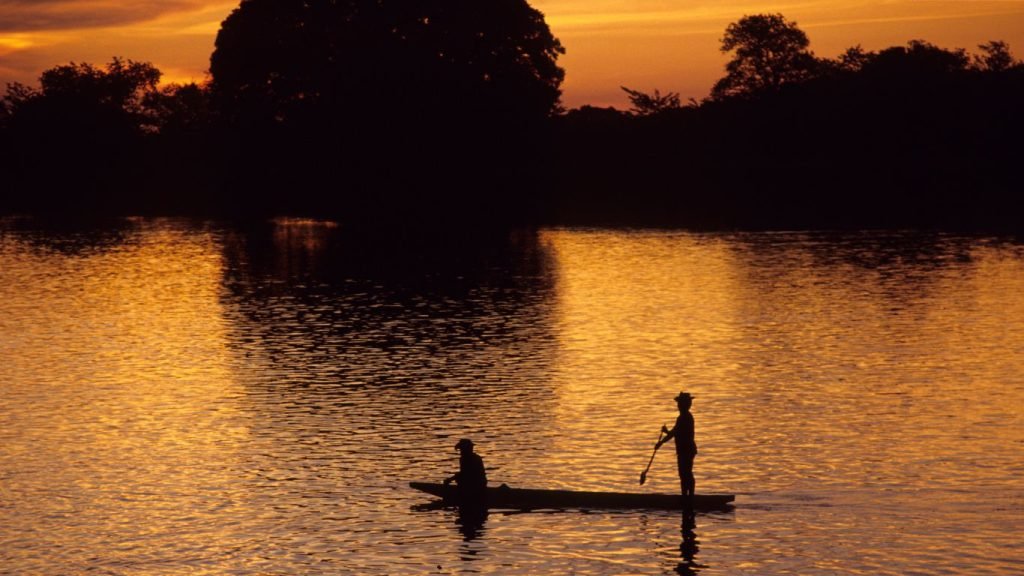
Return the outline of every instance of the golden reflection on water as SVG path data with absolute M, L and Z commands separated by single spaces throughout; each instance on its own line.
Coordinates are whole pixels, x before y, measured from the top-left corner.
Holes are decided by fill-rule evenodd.
M 230 366 L 220 299 L 221 253 L 211 235 L 177 232 L 159 223 L 141 224 L 116 245 L 71 245 L 58 255 L 48 245 L 4 254 L 5 266 L 0 267 L 0 330 L 3 361 L 0 372 L 5 394 L 0 400 L 0 434 L 6 474 L 2 483 L 9 514 L 27 547 L 10 546 L 7 553 L 22 551 L 25 571 L 59 568 L 69 543 L 117 556 L 116 549 L 140 548 L 140 558 L 166 561 L 157 550 L 146 550 L 146 541 L 169 537 L 185 517 L 201 516 L 234 499 L 236 480 L 228 476 L 235 447 L 249 435 L 234 401 L 240 394 Z M 216 538 L 216 527 L 207 523 L 204 534 L 189 534 L 186 539 Z M 177 503 L 167 495 L 195 495 Z
M 614 233 L 555 231 L 544 234 L 558 264 L 556 329 L 560 352 L 553 385 L 560 397 L 557 428 L 564 430 L 560 455 L 570 462 L 573 472 L 562 481 L 578 487 L 633 489 L 641 467 L 628 477 L 608 467 L 610 462 L 633 462 L 641 465 L 653 445 L 662 422 L 671 426 L 677 414 L 671 398 L 683 389 L 702 397 L 724 379 L 727 368 L 717 355 L 723 344 L 733 338 L 730 329 L 735 306 L 731 252 L 723 242 L 691 236 L 663 234 L 637 238 Z M 708 405 L 701 398 L 696 413 Z M 658 483 L 666 490 L 671 483 Z M 639 244 L 642 257 L 635 256 Z
M 562 483 L 580 487 L 631 489 L 663 422 L 671 424 L 676 414 L 671 398 L 682 389 L 697 395 L 693 411 L 698 424 L 697 482 L 701 491 L 781 491 L 812 483 L 842 486 L 860 475 L 880 484 L 909 484 L 913 489 L 982 482 L 1007 484 L 997 467 L 1021 468 L 1019 456 L 991 438 L 970 431 L 981 425 L 1005 426 L 1009 445 L 1024 443 L 1020 409 L 1024 401 L 1020 372 L 1024 353 L 1024 271 L 1018 251 L 1007 253 L 997 245 L 953 238 L 859 240 L 795 234 L 730 236 L 661 232 L 553 231 L 544 234 L 557 262 L 557 321 L 559 356 L 553 385 L 558 394 L 559 456 L 569 469 Z M 675 490 L 674 458 L 664 453 L 656 462 L 648 483 L 653 490 Z M 983 457 L 1001 464 L 977 467 Z M 619 464 L 633 461 L 636 472 Z
M 524 486 L 676 491 L 672 446 L 665 446 L 642 488 L 637 483 L 660 427 L 676 417 L 672 397 L 682 389 L 696 394 L 698 491 L 738 493 L 735 513 L 697 518 L 702 573 L 902 573 L 952 567 L 962 572 L 1006 573 L 1022 559 L 1014 552 L 1024 488 L 1024 250 L 1011 241 L 938 235 L 708 234 L 642 231 L 552 230 L 514 235 L 506 246 L 462 253 L 364 255 L 327 223 L 283 220 L 254 231 L 186 222 L 138 219 L 110 233 L 0 233 L 0 570 L 56 574 L 98 570 L 116 573 L 423 573 L 427 571 L 606 574 L 669 571 L 680 561 L 680 518 L 656 513 L 494 514 L 468 539 L 451 512 L 413 513 L 409 507 L 423 498 L 405 488 L 405 481 L 441 478 L 454 467 L 453 439 L 471 435 L 486 458 L 492 481 Z

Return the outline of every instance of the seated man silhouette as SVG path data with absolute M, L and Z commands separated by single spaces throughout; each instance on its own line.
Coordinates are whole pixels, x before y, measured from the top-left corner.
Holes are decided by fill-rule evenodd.
M 481 457 L 473 451 L 474 446 L 471 440 L 463 438 L 454 447 L 460 451 L 460 470 L 443 481 L 446 485 L 455 480 L 458 487 L 457 498 L 460 505 L 479 505 L 484 503 L 487 484 L 487 479 L 483 461 Z

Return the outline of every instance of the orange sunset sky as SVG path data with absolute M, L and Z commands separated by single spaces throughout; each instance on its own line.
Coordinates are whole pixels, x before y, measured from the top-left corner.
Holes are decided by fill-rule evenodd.
M 962 47 L 974 52 L 978 44 L 991 40 L 1007 40 L 1016 58 L 1024 58 L 1024 0 L 795 0 L 788 3 L 762 0 L 533 0 L 532 5 L 544 12 L 550 27 L 569 52 L 560 60 L 567 73 L 563 101 L 568 108 L 585 104 L 627 106 L 626 98 L 618 87 L 679 92 L 685 98 L 705 98 L 728 58 L 717 50 L 726 25 L 747 14 L 781 12 L 809 34 L 812 49 L 819 56 L 831 57 L 857 43 L 870 50 L 903 44 L 910 39 L 923 39 L 947 48 Z M 68 61 L 106 63 L 114 55 L 153 63 L 165 73 L 165 81 L 203 81 L 219 23 L 238 5 L 238 0 L 0 0 L 0 83 L 15 81 L 33 84 L 42 70 Z

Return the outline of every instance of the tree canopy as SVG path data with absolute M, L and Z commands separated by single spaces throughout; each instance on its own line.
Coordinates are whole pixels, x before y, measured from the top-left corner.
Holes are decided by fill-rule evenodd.
M 630 112 L 639 116 L 648 116 L 660 114 L 668 110 L 675 110 L 681 108 L 680 98 L 679 94 L 674 92 L 669 92 L 663 95 L 657 89 L 651 94 L 621 86 L 620 88 L 627 94 L 631 104 Z
M 1013 57 L 1010 51 L 1009 44 L 1004 41 L 992 41 L 978 46 L 982 54 L 974 56 L 973 62 L 976 69 L 992 72 L 1004 72 L 1018 63 Z
M 528 118 L 544 117 L 558 109 L 563 71 L 556 62 L 565 49 L 551 33 L 541 13 L 520 0 L 244 0 L 222 24 L 211 59 L 212 90 L 220 106 L 238 121 L 301 124 L 314 117 L 321 123 L 327 114 L 350 118 L 383 110 L 392 115 L 499 113 Z
M 901 76 L 905 79 L 920 76 L 936 76 L 967 71 L 970 60 L 964 49 L 944 49 L 922 40 L 910 40 L 906 46 L 896 46 L 884 49 L 871 57 L 864 67 L 865 71 L 891 74 L 894 81 Z
M 726 67 L 727 74 L 713 86 L 712 97 L 743 96 L 777 90 L 783 85 L 803 81 L 813 75 L 817 62 L 813 54 L 808 50 L 809 40 L 804 32 L 798 28 L 795 22 L 786 20 L 782 14 L 758 14 L 744 17 L 728 26 L 722 39 L 721 52 L 736 52 Z
M 39 90 L 15 83 L 9 88 L 3 104 L 14 122 L 29 125 L 33 131 L 45 130 L 47 126 L 66 133 L 77 128 L 81 131 L 140 130 L 146 126 L 146 100 L 156 92 L 161 72 L 150 63 L 114 58 L 104 69 L 85 63 L 60 65 L 41 73 Z
M 243 0 L 222 24 L 211 59 L 211 101 L 214 115 L 237 144 L 232 172 L 243 180 L 231 185 L 241 189 L 267 188 L 269 181 L 296 190 L 292 199 L 299 207 L 317 206 L 362 223 L 380 220 L 421 223 L 444 219 L 494 221 L 527 210 L 526 194 L 543 175 L 544 132 L 549 117 L 558 110 L 564 72 L 556 61 L 565 50 L 546 25 L 543 15 L 523 0 Z
M 7 114 L 2 124 L 5 168 L 11 195 L 0 195 L 0 205 L 10 208 L 31 207 L 37 202 L 36 193 L 49 200 L 40 203 L 48 210 L 79 214 L 119 207 L 135 206 L 128 191 L 144 179 L 143 157 L 147 136 L 156 130 L 148 105 L 149 98 L 156 93 L 161 72 L 151 64 L 115 58 L 103 68 L 84 63 L 60 65 L 45 71 L 40 76 L 38 88 L 11 84 L 3 101 Z

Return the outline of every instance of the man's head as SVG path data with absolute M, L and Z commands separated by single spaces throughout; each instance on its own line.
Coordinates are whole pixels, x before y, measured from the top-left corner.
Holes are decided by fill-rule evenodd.
M 677 405 L 681 411 L 689 410 L 692 404 L 692 397 L 689 393 L 685 392 L 681 392 L 675 398 Z
M 464 438 L 459 440 L 455 446 L 456 450 L 464 453 L 473 451 L 473 443 L 470 439 Z

